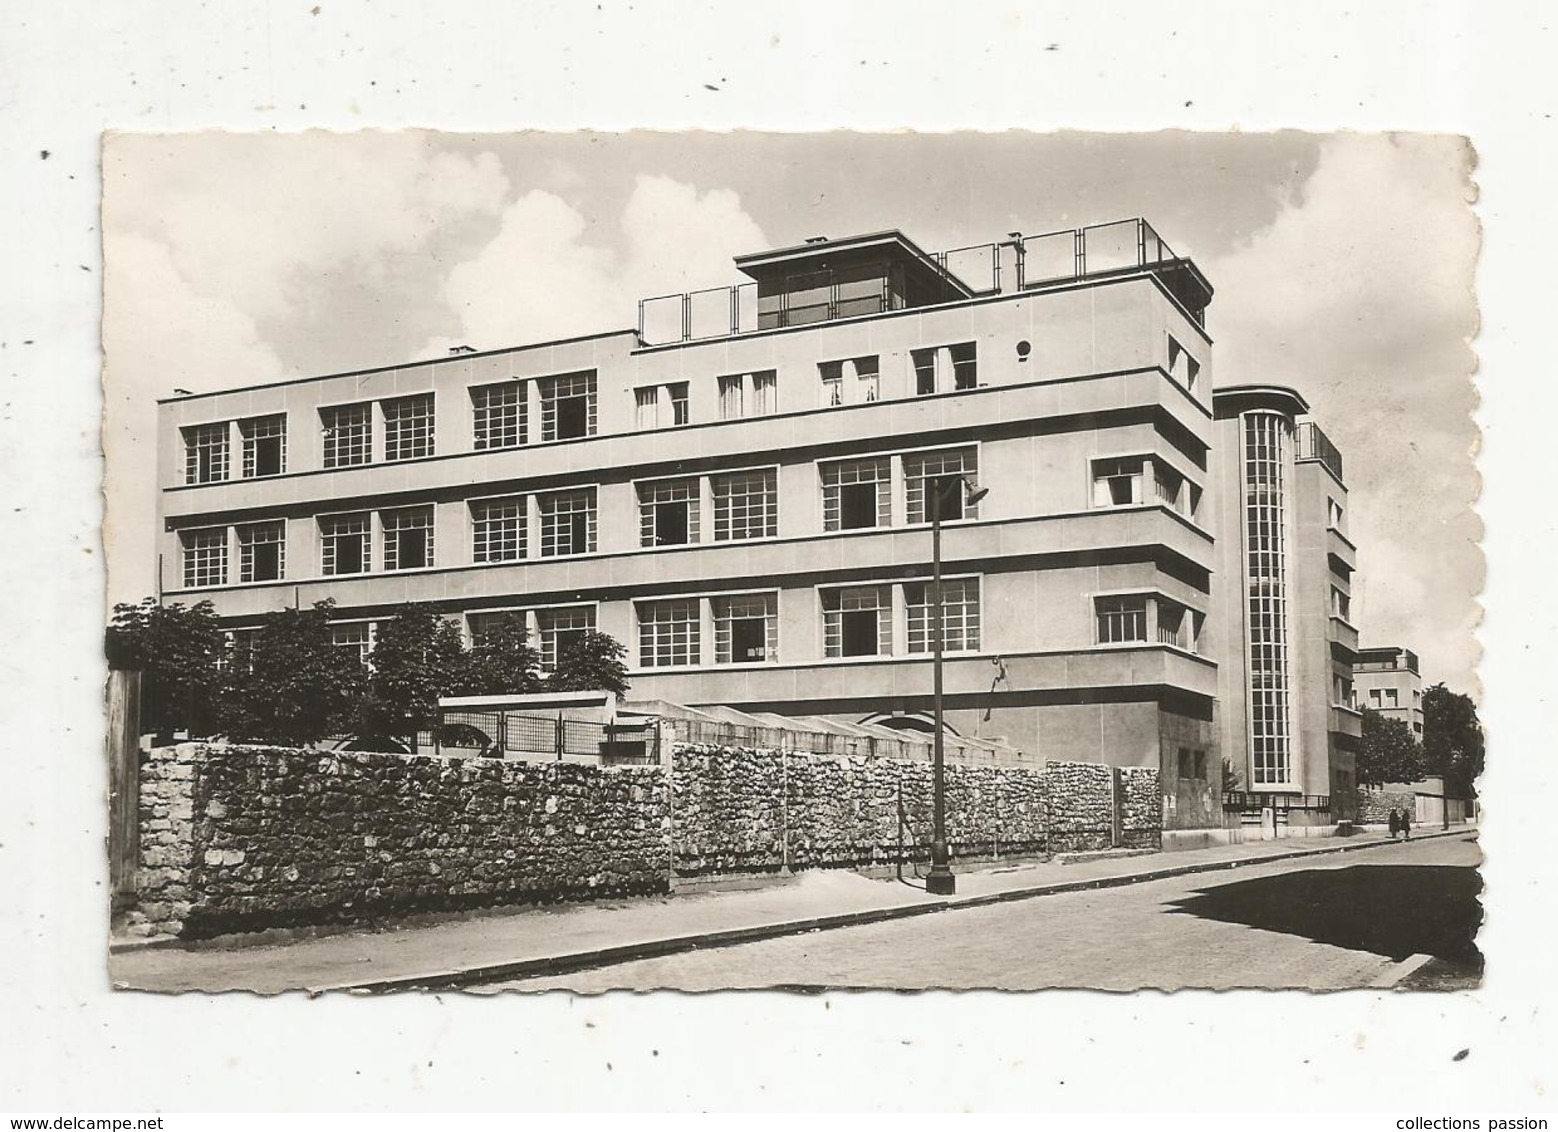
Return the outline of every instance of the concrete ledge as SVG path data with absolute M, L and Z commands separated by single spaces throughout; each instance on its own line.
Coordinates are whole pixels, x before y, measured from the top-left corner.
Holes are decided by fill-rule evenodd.
M 909 918 L 964 908 L 976 908 L 1058 894 L 1111 888 L 1205 872 L 1263 865 L 1303 857 L 1352 852 L 1395 843 L 1389 840 L 1334 844 L 1300 848 L 1255 857 L 1163 867 L 1113 876 L 1050 884 L 967 897 L 927 898 L 927 903 L 881 907 L 846 913 L 655 939 L 531 959 L 430 972 L 384 979 L 304 988 L 311 997 L 336 990 L 366 993 L 453 989 L 469 985 L 567 974 L 582 970 L 793 935 Z M 1421 835 L 1420 840 L 1465 835 L 1470 830 L 1456 829 Z

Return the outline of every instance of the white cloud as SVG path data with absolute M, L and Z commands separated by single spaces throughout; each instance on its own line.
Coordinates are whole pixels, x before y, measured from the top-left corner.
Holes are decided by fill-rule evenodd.
M 156 496 L 156 399 L 172 396 L 175 389 L 209 390 L 215 380 L 227 387 L 280 379 L 286 371 L 273 350 L 258 337 L 254 320 L 229 301 L 197 292 L 180 272 L 168 247 L 144 235 L 110 236 L 104 252 L 121 283 L 106 306 L 103 329 L 105 364 L 106 545 L 111 599 L 135 600 L 151 591 L 154 576 L 155 530 L 148 508 Z
M 431 357 L 457 341 L 485 349 L 628 327 L 635 323 L 639 298 L 737 281 L 731 263 L 732 250 L 758 250 L 768 245 L 761 228 L 742 210 L 738 194 L 728 190 L 707 191 L 664 177 L 640 176 L 622 212 L 620 232 L 592 232 L 584 216 L 559 196 L 536 189 L 505 208 L 498 234 L 475 255 L 449 272 L 444 299 L 461 320 L 461 336 L 437 339 L 426 347 Z
M 1469 416 L 1476 403 L 1469 375 L 1474 358 L 1464 340 L 1475 331 L 1475 309 L 1468 295 L 1479 237 L 1467 202 L 1469 151 L 1452 138 L 1341 135 L 1324 141 L 1315 172 L 1270 224 L 1229 257 L 1202 264 L 1218 291 L 1208 318 L 1216 342 L 1218 384 L 1269 382 L 1295 386 L 1310 400 L 1315 417 L 1344 453 L 1354 540 L 1359 543 L 1358 617 L 1366 643 L 1400 644 L 1420 651 L 1428 678 L 1470 689 L 1476 654 L 1470 631 L 1483 574 L 1479 524 L 1470 509 L 1477 483 L 1469 452 L 1477 434 Z

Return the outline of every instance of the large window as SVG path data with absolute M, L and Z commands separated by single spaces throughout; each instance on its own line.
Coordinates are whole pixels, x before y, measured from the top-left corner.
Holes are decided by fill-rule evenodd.
M 381 402 L 385 425 L 385 457 L 389 462 L 427 457 L 434 454 L 434 395 L 429 393 L 387 400 Z
M 1120 597 L 1102 597 L 1095 599 L 1098 644 L 1108 644 L 1147 642 L 1147 597 L 1133 595 Z
M 1156 601 L 1157 619 L 1158 642 L 1193 652 L 1197 650 L 1203 615 L 1176 603 L 1161 598 Z
M 890 525 L 891 487 L 889 458 L 845 461 L 823 464 L 821 469 L 824 530 L 830 531 L 871 528 Z
M 1350 596 L 1335 586 L 1331 586 L 1331 612 L 1333 616 L 1350 623 Z
M 268 521 L 237 526 L 237 539 L 239 551 L 239 581 L 245 583 L 280 580 L 284 577 L 285 563 L 285 520 Z
M 907 522 L 912 524 L 931 521 L 930 494 L 939 486 L 942 522 L 977 517 L 977 507 L 966 504 L 966 492 L 951 482 L 958 477 L 965 477 L 971 482 L 978 479 L 977 452 L 973 447 L 933 452 L 911 453 L 903 457 Z
M 596 385 L 596 374 L 592 371 L 541 378 L 539 388 L 541 405 L 542 441 L 575 439 L 595 435 L 597 426 Z
M 714 503 L 715 541 L 725 541 L 777 536 L 777 475 L 773 469 L 714 475 L 710 479 Z
M 501 499 L 473 501 L 470 505 L 472 524 L 472 555 L 474 563 L 494 563 L 520 560 L 526 556 L 526 512 L 524 498 Z
M 638 485 L 640 516 L 641 546 L 681 545 L 699 542 L 699 482 L 696 478 L 647 482 Z
M 1259 789 L 1292 784 L 1292 747 L 1287 602 L 1287 560 L 1286 469 L 1288 465 L 1289 423 L 1276 413 L 1251 412 L 1244 416 L 1243 458 L 1247 569 L 1246 584 L 1250 691 L 1250 740 L 1252 755 L 1252 788 Z
M 726 420 L 744 417 L 744 389 L 745 379 L 744 375 L 729 375 L 718 378 L 720 418 Z
M 596 625 L 594 608 L 587 606 L 540 610 L 537 614 L 542 667 L 547 671 L 555 670 L 559 658 L 581 642 L 585 633 L 594 630 Z
M 242 476 L 252 478 L 279 475 L 285 471 L 286 449 L 286 414 L 275 414 L 238 421 L 242 442 Z
M 187 531 L 182 535 L 183 555 L 183 580 L 185 589 L 221 585 L 227 582 L 228 549 L 227 545 L 228 533 L 225 527 L 203 530 Z
M 321 544 L 321 572 L 327 576 L 367 573 L 371 567 L 371 521 L 367 513 L 324 517 L 319 520 Z
M 335 623 L 330 626 L 331 639 L 333 646 L 352 651 L 359 665 L 367 669 L 373 644 L 374 627 L 372 622 L 361 621 L 359 622 Z
M 525 444 L 527 419 L 526 383 L 519 381 L 508 381 L 484 386 L 471 387 L 470 394 L 472 403 L 474 448 L 479 451 L 512 448 Z
M 643 602 L 638 604 L 639 636 L 639 658 L 641 667 L 665 667 L 697 664 L 700 660 L 700 612 L 698 598 Z
M 977 387 L 977 352 L 975 343 L 967 342 L 948 346 L 911 350 L 911 361 L 915 377 L 915 391 L 917 395 L 926 395 L 953 390 L 969 390 Z
M 229 427 L 226 422 L 187 427 L 182 430 L 185 444 L 185 484 L 200 484 L 224 481 L 229 477 Z
M 1174 338 L 1170 335 L 1168 342 L 1169 372 L 1172 377 L 1190 391 L 1194 391 L 1200 372 L 1200 363 Z
M 323 430 L 323 465 L 326 469 L 356 466 L 370 463 L 372 459 L 372 403 L 357 404 L 322 408 L 320 412 Z
M 1145 458 L 1140 456 L 1103 459 L 1093 461 L 1093 506 L 1098 507 L 1126 506 L 1142 504 L 1145 500 Z
M 434 565 L 434 509 L 431 505 L 381 512 L 384 535 L 384 568 L 390 571 L 422 568 Z
M 887 586 L 862 586 L 824 590 L 821 595 L 823 611 L 825 655 L 830 658 L 892 654 L 892 620 L 891 589 Z
M 718 380 L 720 418 L 729 420 L 749 416 L 769 415 L 777 411 L 776 371 L 767 370 L 748 373 L 721 376 Z
M 596 544 L 596 494 L 593 488 L 541 494 L 538 498 L 541 528 L 541 556 L 548 557 L 589 553 L 594 551 Z
M 715 633 L 715 664 L 751 663 L 777 660 L 777 596 L 772 594 L 713 597 L 711 603 Z
M 824 407 L 873 402 L 880 398 L 880 372 L 878 356 L 863 356 L 857 358 L 819 363 L 819 373 L 822 395 L 821 402 Z
M 980 587 L 978 578 L 944 578 L 941 583 L 943 619 L 943 649 L 949 652 L 978 650 L 980 646 Z M 925 581 L 905 582 L 904 589 L 907 616 L 908 648 L 909 653 L 925 653 L 933 651 L 932 584 Z
M 669 383 L 635 389 L 636 407 L 636 428 L 643 429 L 686 425 L 690 420 L 688 382 Z

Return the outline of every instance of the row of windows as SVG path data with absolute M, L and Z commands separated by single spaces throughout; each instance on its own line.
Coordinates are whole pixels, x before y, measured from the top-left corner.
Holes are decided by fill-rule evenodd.
M 818 472 L 823 530 L 830 532 L 891 527 L 894 522 L 894 476 L 901 476 L 905 524 L 928 522 L 939 505 L 943 521 L 977 518 L 977 510 L 954 485 L 978 477 L 978 452 L 972 447 L 819 463 Z M 777 537 L 778 530 L 778 476 L 774 468 L 648 481 L 636 485 L 640 546 L 657 547 Z M 592 553 L 598 549 L 598 489 L 582 488 L 469 502 L 470 561 L 477 565 Z M 320 573 L 325 576 L 362 574 L 374 571 L 376 541 L 384 571 L 434 567 L 435 511 L 431 504 L 377 511 L 382 539 L 374 539 L 373 511 L 319 517 Z M 186 588 L 279 580 L 285 576 L 285 521 L 271 521 L 183 532 L 183 574 Z M 1163 504 L 1198 498 L 1200 490 L 1153 457 L 1094 461 L 1096 506 L 1123 506 L 1142 502 L 1139 486 L 1150 471 Z M 229 543 L 235 536 L 240 568 L 235 579 L 228 571 Z M 1123 481 L 1138 487 L 1116 488 Z
M 644 669 L 777 662 L 779 598 L 775 592 L 635 601 L 638 665 Z M 895 655 L 923 655 L 933 651 L 932 582 L 918 581 L 827 588 L 818 591 L 824 658 L 834 659 Z M 552 609 L 474 612 L 467 615 L 472 647 L 479 648 L 501 619 L 520 616 L 538 642 L 543 669 L 552 670 L 561 654 L 585 632 L 597 628 L 593 606 L 572 606 Z M 1149 604 L 1157 602 L 1159 627 L 1171 620 L 1184 622 L 1187 648 L 1201 616 L 1161 599 L 1141 596 L 1095 599 L 1100 643 L 1146 642 Z M 981 635 L 981 589 L 978 577 L 955 577 L 942 580 L 943 649 L 950 653 L 979 651 Z M 355 620 L 331 626 L 335 645 L 356 649 L 363 664 L 371 664 L 375 623 Z M 895 650 L 894 611 L 902 606 L 906 634 Z M 253 630 L 235 630 L 235 640 Z
M 517 379 L 468 388 L 474 451 L 515 448 L 529 443 L 576 439 L 596 435 L 598 420 L 596 373 L 585 371 L 531 379 Z M 434 456 L 436 449 L 434 396 L 433 392 L 320 408 L 323 468 L 359 467 L 376 461 L 376 418 L 384 461 L 391 462 Z M 184 427 L 185 484 L 207 484 L 232 479 L 230 454 L 235 431 L 242 447 L 241 476 L 249 478 L 282 474 L 286 469 L 286 414 Z M 917 397 L 978 387 L 977 343 L 964 342 L 909 351 L 913 392 Z M 880 355 L 869 355 L 817 363 L 817 405 L 827 407 L 874 402 L 882 396 Z M 766 416 L 778 411 L 777 372 L 773 369 L 718 376 L 718 413 L 721 420 Z M 637 429 L 675 427 L 692 423 L 688 381 L 635 388 Z M 1201 366 L 1176 340 L 1168 339 L 1169 374 L 1193 391 Z M 539 416 L 539 438 L 530 436 L 532 391 Z

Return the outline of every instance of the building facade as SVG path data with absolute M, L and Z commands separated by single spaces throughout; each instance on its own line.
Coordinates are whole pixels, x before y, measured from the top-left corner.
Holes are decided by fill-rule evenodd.
M 1399 645 L 1361 649 L 1355 671 L 1356 704 L 1360 708 L 1369 707 L 1387 717 L 1406 722 L 1421 743 L 1423 736 L 1422 685 L 1417 654 Z
M 1354 703 L 1353 670 L 1358 644 L 1350 606 L 1356 549 L 1346 533 L 1347 496 L 1341 454 L 1308 415 L 1308 405 L 1296 391 L 1281 386 L 1244 385 L 1219 388 L 1214 396 L 1218 556 L 1209 647 L 1219 662 L 1220 741 L 1244 793 L 1280 796 L 1290 822 L 1322 825 L 1356 816 L 1356 756 L 1362 721 Z
M 1212 288 L 1141 220 L 928 255 L 897 232 L 805 244 L 736 260 L 752 284 L 642 303 L 636 330 L 169 400 L 160 404 L 160 573 L 165 601 L 211 600 L 237 641 L 267 611 L 334 598 L 337 642 L 367 652 L 376 622 L 407 601 L 433 602 L 479 637 L 486 616 L 522 611 L 550 664 L 571 633 L 595 627 L 628 645 L 634 697 L 924 727 L 930 705 L 930 500 L 943 491 L 947 720 L 960 733 L 994 735 L 1045 757 L 1160 766 L 1187 824 L 1216 816 L 1221 755 L 1214 721 L 1219 669 L 1203 647 L 1215 554 L 1207 488 L 1213 430 L 1211 343 L 1202 324 Z M 958 480 L 989 489 L 974 508 Z
M 1319 823 L 1352 816 L 1358 734 L 1350 596 L 1354 563 L 1341 458 L 1293 389 L 1249 384 L 1213 389 L 1208 282 L 1142 221 L 1135 220 L 929 255 L 896 230 L 737 257 L 750 284 L 643 301 L 633 330 L 167 400 L 159 405 L 160 594 L 167 601 L 211 600 L 238 645 L 267 612 L 334 599 L 336 643 L 369 655 L 377 623 L 406 602 L 431 602 L 479 639 L 493 615 L 522 613 L 549 667 L 575 634 L 597 628 L 627 645 L 634 698 L 927 730 L 932 688 L 930 601 L 932 507 L 942 503 L 947 723 L 1047 758 L 1159 767 L 1168 829 L 1223 825 L 1225 759 L 1246 792 L 1291 803 L 1290 820 Z

